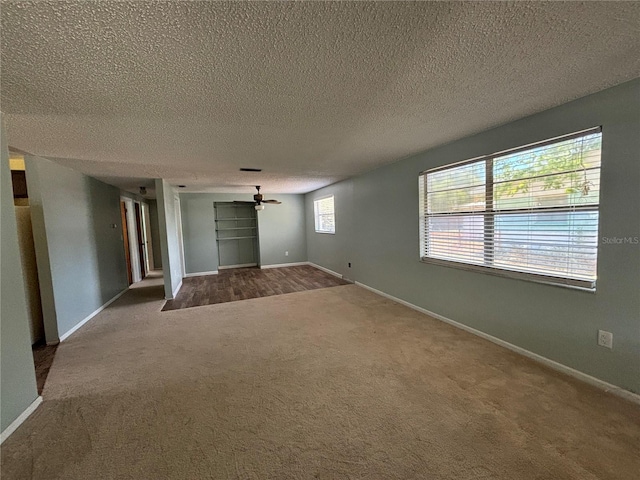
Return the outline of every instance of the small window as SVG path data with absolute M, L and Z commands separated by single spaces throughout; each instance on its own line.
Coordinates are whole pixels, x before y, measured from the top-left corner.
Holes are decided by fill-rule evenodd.
M 334 196 L 330 196 L 324 198 L 318 199 L 314 201 L 315 232 L 320 233 L 326 233 L 335 234 Z
M 594 290 L 596 281 L 598 236 L 601 147 L 602 134 L 600 128 L 590 130 L 424 172 L 419 177 L 420 199 L 420 247 L 422 261 L 471 269 L 507 276 Z

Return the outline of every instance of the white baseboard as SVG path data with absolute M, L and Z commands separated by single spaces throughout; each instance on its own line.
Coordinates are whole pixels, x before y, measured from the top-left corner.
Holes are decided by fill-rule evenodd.
M 640 405 L 640 395 L 634 393 L 557 362 L 525 349 L 483 332 L 453 320 L 420 307 L 359 282 L 354 282 L 359 286 L 379 295 L 389 299 L 422 313 L 478 336 L 526 357 L 553 369 L 568 375 L 591 385 Z
M 261 264 L 260 269 L 269 269 L 274 268 L 291 267 L 296 266 L 309 265 L 309 263 L 307 262 L 294 262 L 290 263 L 278 264 L 262 265 Z
M 174 299 L 179 291 L 183 283 L 183 280 L 181 279 L 179 284 L 177 286 L 172 293 L 172 299 Z
M 43 398 L 40 395 L 0 434 L 0 445 L 28 418 L 37 408 L 42 402 Z
M 60 337 L 59 341 L 61 342 L 65 340 L 76 331 L 88 322 L 99 313 L 119 298 L 128 291 L 128 288 L 122 291 L 108 301 L 100 307 L 90 314 L 77 324 L 69 330 L 62 335 Z
M 211 271 L 199 272 L 189 273 L 184 275 L 184 278 L 197 277 L 199 276 L 216 275 L 219 273 L 217 269 L 216 271 Z
M 222 266 L 218 266 L 219 270 L 229 269 L 238 268 L 252 267 L 257 266 L 257 263 L 250 263 L 246 264 L 241 264 Z
M 325 272 L 342 279 L 343 277 L 344 276 L 340 274 L 324 267 L 311 262 L 307 262 L 307 264 L 311 266 L 319 269 Z

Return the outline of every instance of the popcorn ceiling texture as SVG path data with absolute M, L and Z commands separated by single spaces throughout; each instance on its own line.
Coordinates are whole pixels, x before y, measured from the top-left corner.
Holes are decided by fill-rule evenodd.
M 640 70 L 639 2 L 517 2 L 513 3 L 389 2 L 249 2 L 6 2 L 2 3 L 2 111 L 8 114 L 10 146 L 46 157 L 117 184 L 131 178 L 165 177 L 173 184 L 188 184 L 190 191 L 232 189 L 239 185 L 264 184 L 268 193 L 303 193 L 431 147 L 531 114 L 637 77 Z M 260 175 L 237 172 L 241 166 L 264 168 Z

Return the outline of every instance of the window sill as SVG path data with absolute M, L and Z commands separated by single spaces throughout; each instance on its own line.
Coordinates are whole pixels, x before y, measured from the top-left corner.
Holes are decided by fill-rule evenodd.
M 566 279 L 542 275 L 483 266 L 429 257 L 423 257 L 419 260 L 424 263 L 481 273 L 497 276 L 526 281 L 570 289 L 590 293 L 596 293 L 595 281 L 589 287 L 589 282 L 576 280 Z
M 335 235 L 335 232 L 321 231 L 317 231 L 316 229 L 315 233 L 324 234 Z

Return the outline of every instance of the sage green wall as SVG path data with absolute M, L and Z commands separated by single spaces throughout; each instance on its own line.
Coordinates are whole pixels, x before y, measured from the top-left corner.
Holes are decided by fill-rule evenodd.
M 157 202 L 156 200 L 148 200 L 149 210 L 149 216 L 152 248 L 154 268 L 157 269 L 162 269 L 162 259 L 160 241 L 160 237 L 158 213 Z
M 354 279 L 355 265 L 353 265 L 354 252 L 353 251 L 356 234 L 354 230 L 354 220 L 357 215 L 354 211 L 353 180 L 349 179 L 306 195 L 306 217 L 307 247 L 308 261 L 320 265 L 344 276 L 349 279 Z M 334 195 L 335 229 L 335 234 L 315 233 L 314 200 L 330 195 Z M 378 201 L 369 207 L 375 211 L 378 207 Z M 347 265 L 352 261 L 352 269 Z M 370 240 L 375 242 L 375 238 Z
M 218 270 L 218 259 L 215 230 L 214 201 L 230 201 L 228 200 L 213 200 L 221 195 L 205 194 L 181 194 L 182 224 L 184 248 L 185 267 L 186 273 L 210 272 Z M 239 197 L 235 199 L 247 199 Z
M 263 266 L 302 262 L 307 261 L 305 222 L 305 200 L 304 195 L 268 195 L 267 198 L 275 198 L 281 201 L 281 205 L 266 205 L 265 209 L 257 212 L 260 250 L 260 264 Z M 288 250 L 288 257 L 284 254 Z
M 307 260 L 304 222 L 305 214 L 304 204 L 305 200 L 303 195 L 272 195 L 283 203 L 280 205 L 267 205 L 264 211 L 258 211 L 258 230 L 260 249 L 260 264 L 267 265 L 303 262 Z M 252 201 L 252 194 L 222 194 L 188 193 L 180 195 L 181 203 L 186 273 L 210 272 L 218 270 L 218 257 L 213 206 L 214 202 L 228 202 L 236 200 Z M 290 252 L 288 256 L 284 256 L 286 251 Z
M 162 179 L 156 179 L 156 196 L 158 212 L 158 221 L 160 236 L 160 243 L 162 260 L 165 291 L 165 298 L 170 299 L 175 298 L 173 294 L 181 284 L 183 275 L 177 226 L 176 209 L 175 205 L 177 194 L 171 185 Z
M 18 241 L 11 180 L 4 123 L 0 117 L 1 130 L 0 139 L 1 160 L 0 171 L 1 231 L 0 268 L 0 399 L 0 431 L 4 431 L 37 397 L 34 365 L 32 356 L 26 300 Z
M 32 212 L 32 220 L 45 322 L 45 334 L 48 342 L 56 341 L 54 327 L 58 337 L 62 337 L 79 323 L 108 301 L 128 287 L 122 233 L 120 209 L 120 190 L 81 173 L 43 158 L 25 156 L 26 172 Z
M 54 296 L 50 261 L 49 256 L 47 234 L 45 226 L 43 202 L 41 189 L 36 187 L 46 180 L 40 179 L 40 169 L 32 168 L 26 172 L 28 185 L 32 185 L 29 189 L 29 200 L 37 267 L 43 317 L 43 324 L 45 332 L 45 339 L 47 344 L 56 344 L 59 340 L 59 335 Z
M 635 80 L 497 128 L 441 146 L 335 185 L 307 194 L 307 228 L 309 260 L 391 295 L 633 392 L 640 393 L 640 245 L 632 240 L 640 238 L 640 80 Z M 597 293 L 593 293 L 505 278 L 419 262 L 418 198 L 418 174 L 423 170 L 593 127 L 601 124 L 603 133 Z M 313 233 L 313 198 L 335 193 L 337 223 L 335 236 Z M 613 350 L 597 346 L 596 339 L 598 328 L 614 334 Z M 631 243 L 606 243 L 605 238 L 631 238 Z M 354 262 L 352 270 L 345 267 L 348 261 Z

